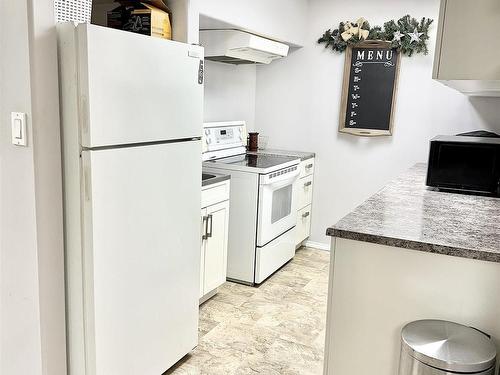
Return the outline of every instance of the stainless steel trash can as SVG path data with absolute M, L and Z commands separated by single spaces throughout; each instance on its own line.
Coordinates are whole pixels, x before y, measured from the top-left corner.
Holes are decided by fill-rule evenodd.
M 439 320 L 421 320 L 409 323 L 402 329 L 401 338 L 401 352 L 399 370 L 399 375 L 451 375 L 456 374 L 495 375 L 496 349 L 491 339 L 485 334 L 473 328 L 451 322 Z

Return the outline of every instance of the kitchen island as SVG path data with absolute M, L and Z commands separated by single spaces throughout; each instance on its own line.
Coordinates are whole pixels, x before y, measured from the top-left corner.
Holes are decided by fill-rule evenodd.
M 500 198 L 440 192 L 425 187 L 426 164 L 418 164 L 397 178 L 333 226 L 326 230 L 332 238 L 332 245 L 325 359 L 325 374 L 334 375 L 368 374 L 375 375 L 396 375 L 399 360 L 400 330 L 408 322 L 420 319 L 444 319 L 475 327 L 492 335 L 500 350 Z

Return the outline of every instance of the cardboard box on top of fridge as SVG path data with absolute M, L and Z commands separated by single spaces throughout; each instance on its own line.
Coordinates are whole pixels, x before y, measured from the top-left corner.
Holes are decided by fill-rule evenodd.
M 163 0 L 144 0 L 140 1 L 132 0 L 120 0 L 117 7 L 107 12 L 107 26 L 109 27 L 161 38 L 168 39 L 172 39 L 172 32 L 170 18 L 170 11 Z
M 92 10 L 91 23 L 97 25 L 107 27 L 107 18 L 108 12 L 113 10 L 122 4 L 122 0 L 92 0 Z M 167 0 L 127 0 L 128 3 L 146 3 L 151 5 L 169 14 L 169 20 L 171 25 L 172 13 L 170 9 L 167 4 Z
M 172 27 L 171 23 L 172 15 L 166 0 L 94 0 L 92 3 L 92 23 L 95 25 L 106 26 L 167 39 L 171 39 L 172 31 Z M 108 24 L 109 14 L 114 12 L 113 20 Z

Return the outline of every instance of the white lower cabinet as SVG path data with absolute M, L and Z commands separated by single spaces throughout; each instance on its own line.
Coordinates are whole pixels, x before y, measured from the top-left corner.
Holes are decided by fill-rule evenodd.
M 214 186 L 210 186 L 206 189 L 202 190 L 202 196 L 206 192 L 210 193 L 223 185 L 228 194 L 223 196 L 218 195 L 202 200 L 208 206 L 201 209 L 202 241 L 200 259 L 200 303 L 202 303 L 212 296 L 217 292 L 217 288 L 226 281 L 227 261 L 228 228 L 229 220 L 229 180 Z
M 298 204 L 299 210 L 304 207 L 311 204 L 312 200 L 313 184 L 313 175 L 309 175 L 307 176 L 299 179 L 299 195 Z
M 208 293 L 221 285 L 226 281 L 227 257 L 228 225 L 229 201 L 224 202 L 208 207 L 206 216 L 207 230 L 204 252 L 204 294 Z
M 297 214 L 296 235 L 296 245 L 300 244 L 309 237 L 310 233 L 311 217 L 311 205 L 310 205 L 298 210 Z
M 201 210 L 201 223 L 202 231 L 201 229 L 202 237 L 201 247 L 200 260 L 200 279 L 199 298 L 202 298 L 204 295 L 204 284 L 205 262 L 205 248 L 206 246 L 205 233 L 207 214 L 207 209 L 205 208 Z
M 298 200 L 297 222 L 295 231 L 296 235 L 296 248 L 300 247 L 309 236 L 311 223 L 313 187 L 315 159 L 312 157 L 301 162 L 299 167 L 300 171 L 300 176 L 298 182 L 298 195 L 297 202 Z

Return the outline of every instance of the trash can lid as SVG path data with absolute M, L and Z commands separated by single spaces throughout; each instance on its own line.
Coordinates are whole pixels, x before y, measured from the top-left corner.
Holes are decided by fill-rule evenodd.
M 470 373 L 485 371 L 495 365 L 496 355 L 496 349 L 490 338 L 483 333 L 473 328 L 451 322 L 439 320 L 422 320 L 409 323 L 402 330 L 401 336 L 403 349 L 411 356 L 419 361 L 436 368 L 448 371 Z

